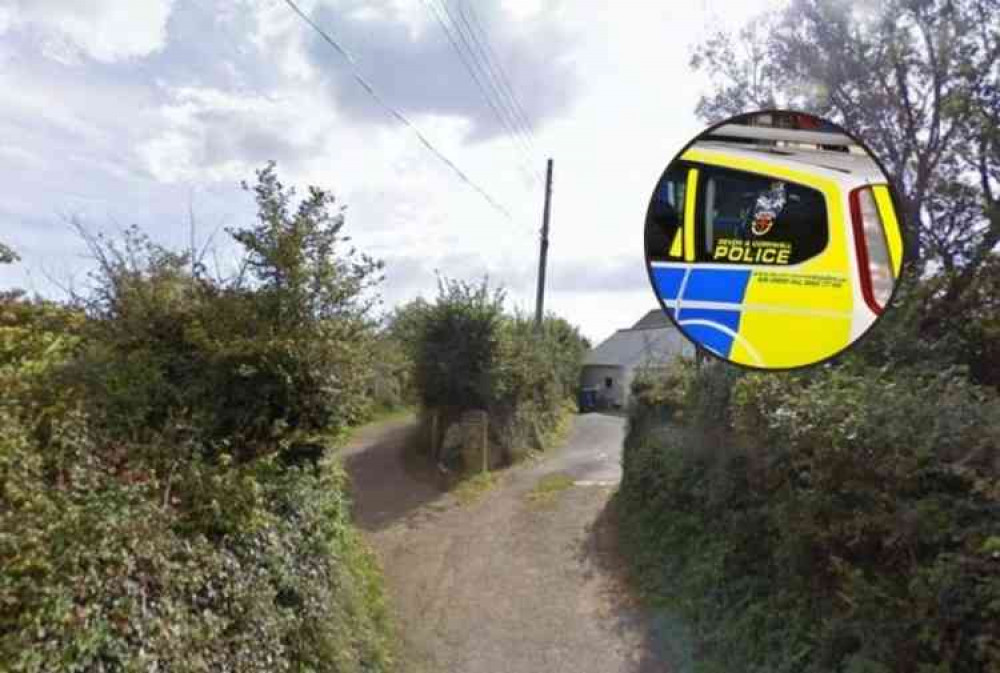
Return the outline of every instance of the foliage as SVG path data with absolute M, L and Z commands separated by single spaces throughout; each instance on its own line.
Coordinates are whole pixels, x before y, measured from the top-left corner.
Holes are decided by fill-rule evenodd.
M 372 396 L 375 406 L 386 410 L 415 406 L 418 402 L 416 383 L 416 366 L 419 343 L 419 333 L 428 304 L 420 297 L 407 303 L 398 306 L 383 317 L 375 345 L 376 354 Z
M 817 671 L 846 670 L 996 671 L 1000 665 L 1000 576 L 992 544 L 999 532 L 1000 493 L 997 489 L 1000 399 L 989 389 L 972 385 L 959 371 L 855 373 L 846 367 L 828 367 L 794 376 L 735 375 L 720 364 L 703 367 L 701 385 L 689 390 L 684 424 L 657 433 L 649 426 L 629 432 L 620 498 L 633 565 L 652 603 L 680 611 L 694 625 L 707 654 L 699 665 L 705 670 Z
M 55 478 L 49 476 L 44 457 L 13 418 L 3 418 L 8 431 L 0 441 L 0 472 L 5 502 L 0 514 L 0 561 L 6 569 L 0 581 L 0 654 L 11 671 L 116 670 L 366 671 L 386 669 L 389 663 L 385 609 L 377 569 L 348 523 L 341 473 L 331 466 L 321 473 L 278 469 L 267 460 L 232 469 L 191 458 L 167 475 L 158 475 L 136 462 L 120 464 L 101 456 L 79 414 L 58 423 L 56 440 L 45 449 L 60 452 L 67 465 Z
M 531 490 L 525 496 L 528 502 L 537 506 L 545 506 L 552 505 L 555 501 L 559 494 L 572 487 L 575 483 L 572 477 L 563 473 L 552 473 L 544 476 L 539 479 Z
M 630 432 L 644 432 L 663 427 L 672 422 L 682 420 L 685 401 L 699 371 L 695 362 L 688 358 L 677 357 L 666 366 L 639 366 L 632 381 L 629 412 Z
M 369 420 L 376 415 L 401 409 L 415 404 L 415 394 L 412 373 L 412 365 L 406 354 L 405 348 L 383 330 L 372 339 L 373 358 L 372 371 L 367 393 L 372 405 L 372 409 Z
M 971 375 L 977 382 L 1000 387 L 1000 252 L 995 252 L 984 259 L 982 263 L 972 269 L 967 289 L 957 297 L 948 296 L 948 280 L 935 278 L 926 282 L 928 301 L 917 303 L 914 309 L 924 311 L 918 324 L 920 338 L 947 348 L 948 357 L 936 357 L 937 361 L 949 361 L 967 365 Z
M 893 307 L 857 346 L 828 364 L 788 375 L 745 374 L 714 363 L 666 388 L 639 380 L 626 446 L 620 504 L 635 574 L 654 605 L 678 613 L 691 623 L 703 655 L 697 665 L 703 670 L 794 671 L 1000 671 L 1000 518 L 1000 440 L 997 336 L 1000 222 L 996 127 L 1000 114 L 996 62 L 1000 49 L 997 0 L 893 2 L 866 5 L 835 0 L 795 0 L 735 34 L 713 34 L 696 49 L 692 63 L 712 76 L 714 89 L 700 101 L 699 114 L 712 121 L 759 106 L 807 109 L 832 118 L 863 139 L 884 162 L 900 193 L 910 255 Z
M 231 235 L 247 250 L 246 265 L 252 282 L 260 297 L 262 313 L 276 325 L 303 327 L 332 318 L 356 319 L 365 315 L 374 303 L 374 298 L 364 293 L 381 282 L 382 263 L 352 248 L 343 253 L 340 248 L 351 239 L 340 234 L 344 224 L 343 208 L 331 213 L 335 200 L 333 195 L 315 186 L 309 188 L 308 195 L 292 213 L 291 205 L 296 191 L 278 181 L 273 162 L 257 173 L 258 182 L 252 188 L 244 183 L 244 189 L 253 191 L 257 202 L 259 222 L 254 226 L 230 231 Z
M 398 306 L 385 318 L 385 334 L 401 348 L 410 362 L 415 363 L 418 359 L 422 333 L 426 316 L 432 305 L 422 298 L 419 297 L 409 302 Z
M 498 483 L 496 473 L 490 472 L 480 472 L 459 481 L 452 491 L 454 495 L 462 505 L 467 506 L 471 505 L 477 502 Z
M 0 241 L 0 264 L 10 264 L 19 261 L 19 255 L 11 248 Z
M 478 284 L 443 278 L 439 280 L 438 299 L 426 312 L 418 339 L 415 376 L 422 404 L 428 407 L 460 406 L 464 409 L 485 409 L 491 402 L 500 364 L 499 350 L 504 316 L 503 308 L 504 294 L 501 288 L 491 291 L 486 280 Z
M 424 407 L 441 410 L 444 415 L 442 426 L 455 420 L 461 412 L 474 409 L 485 410 L 489 415 L 490 441 L 510 460 L 525 449 L 542 449 L 551 441 L 566 414 L 565 401 L 573 395 L 578 381 L 579 369 L 587 344 L 577 329 L 564 320 L 549 315 L 539 328 L 528 317 L 504 311 L 504 290 L 490 288 L 487 280 L 476 283 L 441 278 L 437 300 L 433 304 L 424 302 L 414 303 L 398 314 L 394 326 L 398 333 L 409 335 L 414 366 L 414 382 L 419 401 Z
M 923 280 L 933 286 L 933 292 L 915 292 L 910 299 L 922 300 L 918 333 L 933 340 L 964 322 L 968 313 L 987 304 L 996 316 L 995 303 L 984 301 L 983 287 L 992 287 L 995 280 L 984 282 L 983 272 L 996 279 L 996 248 L 1000 240 L 1000 159 L 997 130 L 1000 125 L 1000 78 L 996 66 L 1000 50 L 1000 3 L 996 0 L 900 0 L 864 5 L 836 0 L 793 0 L 784 8 L 756 20 L 735 35 L 723 31 L 710 36 L 694 52 L 692 64 L 713 78 L 713 90 L 702 99 L 697 112 L 705 119 L 714 121 L 759 107 L 782 107 L 807 110 L 833 119 L 866 142 L 884 164 L 900 195 L 909 261 L 905 281 Z M 979 380 L 995 382 L 1000 367 L 986 334 L 963 329 L 958 356 Z
M 334 197 L 315 187 L 292 213 L 293 190 L 279 183 L 272 164 L 258 172 L 258 183 L 253 189 L 260 214 L 257 226 L 230 231 L 246 250 L 245 271 L 235 278 L 220 282 L 207 278 L 189 258 L 164 249 L 133 228 L 127 231 L 122 242 L 87 237 L 99 265 L 93 293 L 86 301 L 92 347 L 77 365 L 77 376 L 88 387 L 99 416 L 108 419 L 108 429 L 128 435 L 159 430 L 181 417 L 208 443 L 229 442 L 244 459 L 289 443 L 309 440 L 318 433 L 336 433 L 370 413 L 375 332 L 367 316 L 373 300 L 366 296 L 382 265 L 352 250 L 341 253 L 343 214 L 330 212 Z
M 99 266 L 92 293 L 72 306 L 27 299 L 18 291 L 0 295 L 0 553 L 0 661 L 11 671 L 386 671 L 392 664 L 391 636 L 378 567 L 350 523 L 344 473 L 336 462 L 318 456 L 365 405 L 371 355 L 366 293 L 377 265 L 337 253 L 340 221 L 326 213 L 330 199 L 316 189 L 292 216 L 287 209 L 292 191 L 283 189 L 267 167 L 256 190 L 262 225 L 233 233 L 248 249 L 247 273 L 234 279 L 208 279 L 191 259 L 158 246 L 133 228 L 119 241 L 87 236 Z M 308 439 L 312 462 L 295 466 Z
M 583 359 L 592 346 L 589 340 L 580 333 L 579 328 L 563 318 L 550 314 L 542 320 L 542 328 L 547 351 L 564 396 L 573 396 L 579 387 L 580 369 Z
M 981 261 L 1000 239 L 1000 221 L 996 210 L 997 184 L 996 126 L 1000 115 L 1000 84 L 994 67 L 1000 46 L 1000 5 L 994 0 L 932 0 L 921 2 L 895 0 L 864 8 L 834 0 L 796 0 L 783 9 L 763 16 L 734 36 L 723 31 L 711 36 L 695 50 L 691 64 L 713 76 L 714 90 L 702 99 L 697 111 L 710 121 L 763 106 L 810 110 L 833 118 L 864 139 L 884 162 L 900 189 L 912 241 L 923 262 L 939 262 L 947 271 Z

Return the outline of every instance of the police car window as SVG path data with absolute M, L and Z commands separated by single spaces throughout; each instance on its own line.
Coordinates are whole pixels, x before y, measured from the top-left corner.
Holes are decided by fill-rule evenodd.
M 673 167 L 663 175 L 655 191 L 647 217 L 645 237 L 648 256 L 652 259 L 669 259 L 668 253 L 678 231 L 683 226 L 686 185 L 688 169 L 684 167 Z
M 829 240 L 827 209 L 822 193 L 809 187 L 771 177 L 736 171 L 710 170 L 705 173 L 699 217 L 701 228 L 699 259 L 716 263 L 775 265 L 797 264 L 815 256 L 824 250 Z
M 658 197 L 660 201 L 667 203 L 675 210 L 680 218 L 683 219 L 684 192 L 686 188 L 687 170 L 670 170 L 661 184 Z

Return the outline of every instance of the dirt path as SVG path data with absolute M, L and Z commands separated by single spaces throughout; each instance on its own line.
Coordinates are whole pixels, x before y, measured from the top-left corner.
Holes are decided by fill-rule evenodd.
M 401 670 L 407 673 L 612 673 L 665 671 L 643 612 L 628 598 L 621 579 L 614 519 L 608 500 L 620 477 L 619 457 L 624 424 L 621 418 L 591 414 L 576 417 L 567 444 L 541 460 L 502 472 L 497 485 L 471 504 L 462 504 L 453 494 L 440 492 L 434 472 L 405 463 L 403 450 L 413 421 L 395 421 L 364 430 L 345 451 L 345 464 L 354 482 L 355 518 L 382 560 L 389 594 L 403 641 Z M 554 474 L 569 476 L 548 498 L 535 498 L 539 482 L 559 483 Z

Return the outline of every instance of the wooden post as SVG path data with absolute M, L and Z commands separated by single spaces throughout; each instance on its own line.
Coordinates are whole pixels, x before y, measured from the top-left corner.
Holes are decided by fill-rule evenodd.
M 437 432 L 438 418 L 437 409 L 431 411 L 431 426 L 430 447 L 432 460 L 437 461 L 438 457 L 437 452 Z
M 489 464 L 488 455 L 489 451 L 488 440 L 488 416 L 484 412 L 482 427 L 482 445 L 483 467 L 483 471 L 484 473 L 489 471 Z

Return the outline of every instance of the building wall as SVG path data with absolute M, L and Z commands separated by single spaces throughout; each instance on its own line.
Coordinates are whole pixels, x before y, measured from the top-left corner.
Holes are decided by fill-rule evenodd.
M 586 365 L 582 368 L 581 377 L 581 388 L 597 388 L 598 401 L 613 406 L 622 406 L 626 403 L 628 380 L 627 382 L 625 368 L 620 366 L 592 365 Z M 613 383 L 610 388 L 606 386 L 606 381 L 609 377 Z
M 628 404 L 631 393 L 631 389 L 632 383 L 637 373 L 637 369 L 634 367 L 629 367 L 623 369 L 623 390 L 622 405 L 623 407 Z

